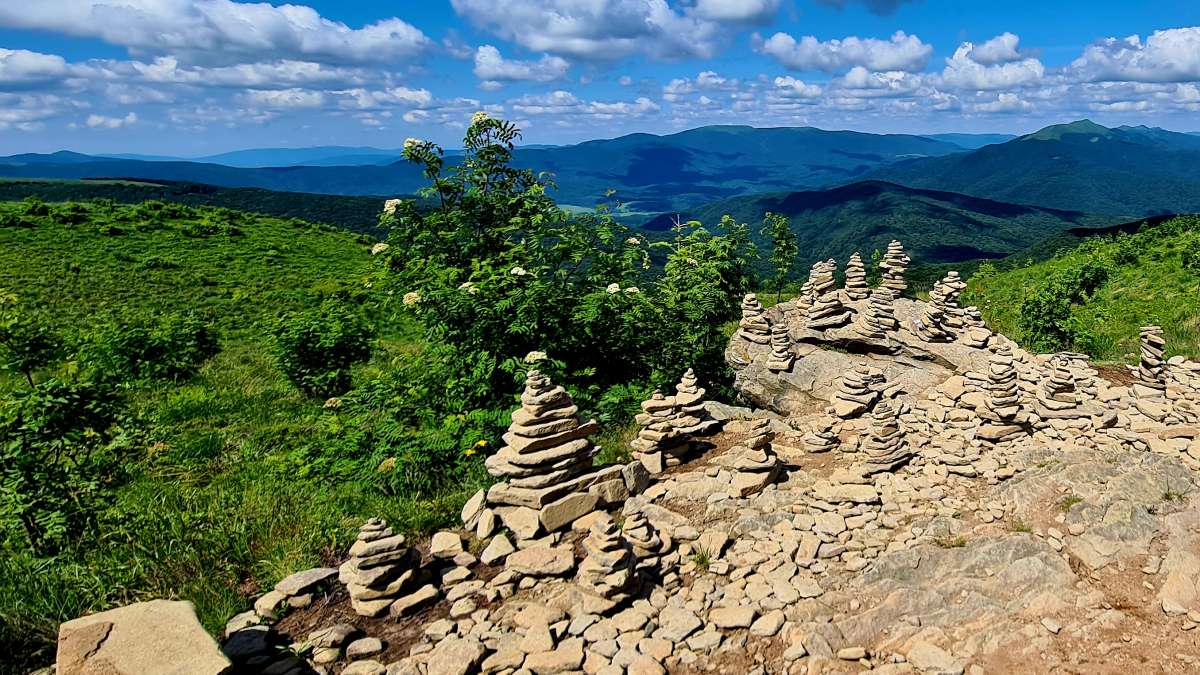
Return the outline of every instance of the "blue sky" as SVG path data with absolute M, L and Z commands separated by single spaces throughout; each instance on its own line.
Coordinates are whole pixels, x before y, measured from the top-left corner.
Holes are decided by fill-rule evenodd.
M 0 3 L 0 153 L 58 150 L 199 155 L 247 147 L 331 145 L 400 146 L 406 137 L 430 138 L 453 146 L 473 111 L 482 110 L 521 122 L 527 143 L 566 143 L 639 131 L 665 133 L 707 124 L 803 125 L 877 132 L 1028 132 L 1049 124 L 1087 117 L 1104 124 L 1146 124 L 1187 131 L 1200 130 L 1200 3 L 1195 0 L 1104 1 L 862 0 L 468 0 L 318 1 L 294 5 L 208 0 L 11 0 Z

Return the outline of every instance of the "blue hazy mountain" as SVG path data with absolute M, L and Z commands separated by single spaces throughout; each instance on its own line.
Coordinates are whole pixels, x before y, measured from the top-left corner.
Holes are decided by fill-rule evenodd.
M 976 149 L 988 145 L 1005 142 L 1016 137 L 1012 134 L 980 133 L 940 133 L 938 134 L 926 134 L 926 138 L 952 143 L 966 149 Z

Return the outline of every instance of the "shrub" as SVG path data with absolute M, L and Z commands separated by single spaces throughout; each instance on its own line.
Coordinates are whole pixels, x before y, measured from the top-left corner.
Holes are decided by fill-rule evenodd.
M 193 314 L 170 314 L 157 317 L 151 322 L 116 327 L 100 333 L 84 348 L 84 361 L 100 377 L 109 381 L 126 382 L 141 380 L 178 380 L 194 374 L 206 360 L 217 353 L 219 346 L 217 337 L 207 321 Z
M 370 354 L 371 331 L 358 315 L 337 302 L 326 302 L 318 309 L 287 317 L 278 324 L 275 331 L 277 365 L 293 384 L 309 395 L 327 397 L 344 393 L 351 385 L 351 366 L 368 358 Z
M 1112 259 L 1115 264 L 1120 265 L 1131 265 L 1137 262 L 1139 255 L 1138 247 L 1134 237 L 1126 233 L 1122 233 L 1117 236 L 1113 242 L 1112 253 Z
M 1191 238 L 1184 244 L 1180 253 L 1182 266 L 1186 269 L 1200 273 L 1200 239 L 1195 238 Z
M 18 307 L 18 297 L 0 288 L 0 368 L 21 374 L 31 388 L 35 385 L 34 374 L 54 362 L 61 355 L 62 347 L 60 339 L 41 320 Z
M 23 200 L 23 215 L 33 217 L 44 217 L 50 215 L 50 207 L 37 196 L 31 196 Z
M 1082 261 L 1071 264 L 1057 271 L 1021 303 L 1019 322 L 1022 332 L 1032 348 L 1041 351 L 1055 351 L 1076 343 L 1093 342 L 1094 338 L 1076 321 L 1072 321 L 1071 310 L 1073 305 L 1082 301 L 1093 294 L 1108 278 L 1110 270 L 1102 261 L 1093 256 Z

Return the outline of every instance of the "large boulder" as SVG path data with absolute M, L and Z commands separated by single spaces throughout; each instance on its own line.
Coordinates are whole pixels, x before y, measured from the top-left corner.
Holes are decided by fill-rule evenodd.
M 219 675 L 229 672 L 232 664 L 197 620 L 193 604 L 183 601 L 152 600 L 82 617 L 63 623 L 60 628 L 57 652 L 57 675 Z

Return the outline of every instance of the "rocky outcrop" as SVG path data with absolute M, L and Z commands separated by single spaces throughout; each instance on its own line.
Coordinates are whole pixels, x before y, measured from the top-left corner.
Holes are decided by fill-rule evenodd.
M 150 673 L 169 675 L 223 675 L 230 672 L 232 664 L 196 618 L 194 607 L 189 601 L 152 600 L 82 617 L 65 622 L 60 626 L 57 650 L 57 675 L 144 675 Z

